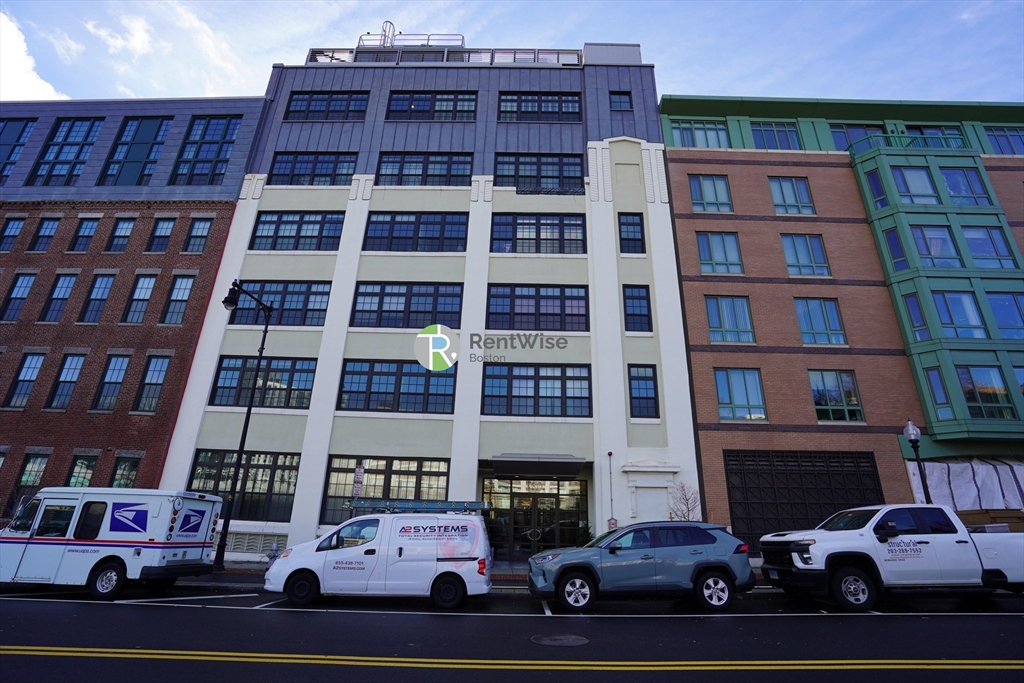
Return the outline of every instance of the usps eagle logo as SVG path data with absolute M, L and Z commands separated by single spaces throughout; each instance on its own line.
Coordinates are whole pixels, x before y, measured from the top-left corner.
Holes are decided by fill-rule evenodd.
M 147 504 L 131 503 L 113 503 L 110 521 L 110 532 L 143 533 L 147 531 L 148 508 Z
M 179 528 L 179 533 L 198 533 L 201 529 L 202 523 L 205 516 L 205 510 L 185 509 L 181 516 L 181 524 Z

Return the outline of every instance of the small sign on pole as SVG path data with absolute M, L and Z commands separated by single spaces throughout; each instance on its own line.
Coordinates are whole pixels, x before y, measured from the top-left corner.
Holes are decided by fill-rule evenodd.
M 618 526 L 618 522 L 616 518 L 613 517 L 608 519 L 608 530 L 610 531 L 616 529 Z
M 356 498 L 360 497 L 362 493 L 363 482 L 364 478 L 364 466 L 358 465 L 355 469 L 353 483 L 353 497 Z

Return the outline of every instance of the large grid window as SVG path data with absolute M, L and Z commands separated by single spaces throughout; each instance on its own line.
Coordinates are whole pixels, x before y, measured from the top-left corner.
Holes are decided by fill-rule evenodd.
M 135 223 L 135 219 L 118 219 L 116 223 L 105 251 L 117 253 L 122 253 L 126 251 L 130 236 Z
M 94 474 L 97 458 L 90 456 L 76 456 L 73 461 L 66 485 L 69 487 L 88 487 Z
M 80 315 L 79 322 L 92 323 L 98 323 L 106 303 L 111 288 L 115 277 L 111 275 L 97 275 L 94 278 L 90 293 L 83 307 Z
M 484 364 L 484 377 L 482 415 L 546 416 L 565 417 L 592 417 L 590 366 Z
M 236 137 L 242 121 L 242 117 L 193 117 L 187 137 L 182 146 L 170 185 L 222 185 Z
M 796 298 L 794 301 L 803 344 L 817 344 L 846 345 L 847 342 L 840 315 L 838 301 L 834 299 L 812 299 Z
M 429 371 L 417 362 L 361 360 L 350 361 L 345 360 L 337 409 L 343 411 L 374 411 L 452 414 L 454 409 L 456 366 L 451 367 L 443 371 Z
M 11 174 L 35 125 L 36 120 L 14 119 L 0 120 L 0 187 L 5 186 Z
M 583 194 L 582 155 L 516 155 L 498 154 L 496 158 L 495 187 L 516 187 L 518 192 L 535 193 L 570 194 Z
M 212 225 L 212 219 L 194 219 L 191 226 L 183 248 L 183 253 L 203 253 Z
M 136 277 L 135 285 L 130 299 L 126 307 L 122 322 L 127 323 L 142 323 L 156 280 L 156 276 L 141 275 Z
M 428 460 L 397 458 L 384 458 L 332 455 L 329 462 L 320 520 L 321 524 L 336 525 L 351 517 L 353 511 L 350 505 L 353 499 L 356 467 L 360 467 L 364 471 L 359 498 L 397 500 L 446 500 L 448 488 L 448 474 L 449 464 L 447 460 Z
M 284 522 L 290 521 L 295 492 L 300 458 L 300 454 L 253 452 L 244 452 L 237 480 L 237 492 L 233 503 L 232 518 L 238 520 Z M 191 473 L 189 490 L 226 497 L 231 491 L 232 481 L 237 463 L 237 453 L 230 451 L 198 450 Z
M 2 233 L 0 233 L 0 252 L 7 252 L 11 251 L 20 233 L 25 221 L 19 218 L 7 219 Z
M 585 226 L 585 216 L 579 215 L 494 214 L 492 220 L 491 253 L 525 253 L 580 254 L 586 253 Z
M 217 376 L 209 405 L 220 406 L 247 406 L 254 380 L 256 384 L 253 403 L 254 407 L 305 409 L 309 408 L 317 361 L 313 359 L 283 358 L 263 358 L 257 371 L 257 357 L 231 357 L 221 356 Z
M 748 297 L 741 297 L 705 296 L 709 328 L 709 340 L 713 343 L 754 343 L 755 339 Z
M 331 186 L 344 186 L 351 185 L 357 158 L 357 154 L 315 153 L 289 153 L 275 153 L 268 181 L 268 185 Z
M 578 94 L 500 93 L 498 120 L 506 122 L 533 122 L 537 121 L 554 122 L 581 122 L 581 96 Z
M 375 184 L 379 186 L 467 186 L 471 185 L 472 163 L 472 154 L 381 153 Z
M 370 213 L 363 246 L 363 251 L 386 251 L 465 252 L 468 224 L 468 213 L 450 214 L 408 214 Z
M 25 354 L 17 375 L 10 388 L 4 406 L 12 408 L 24 408 L 36 381 L 45 356 L 44 354 Z
M 292 94 L 284 119 L 288 121 L 299 120 L 338 120 L 361 121 L 365 119 L 369 94 L 365 92 L 298 92 Z
M 809 370 L 809 380 L 817 418 L 820 421 L 840 421 L 863 422 L 864 416 L 853 371 Z
M 776 214 L 814 214 L 815 211 L 809 188 L 809 184 L 807 178 L 785 178 L 773 177 L 768 179 Z
M 623 285 L 623 291 L 625 326 L 625 331 L 648 332 L 653 331 L 653 327 L 650 303 L 650 290 L 649 286 L 631 285 Z
M 490 285 L 488 295 L 488 306 L 487 329 L 514 330 L 541 330 L 588 331 L 589 325 L 587 287 L 535 286 L 511 285 Z
M 957 126 L 907 126 L 906 127 L 906 135 L 923 139 L 913 141 L 913 147 L 958 148 L 962 148 L 966 146 L 961 129 Z
M 266 250 L 333 251 L 339 248 L 345 213 L 260 213 L 258 217 L 249 248 L 253 250 Z
M 422 121 L 475 121 L 477 96 L 476 92 L 392 92 L 385 120 Z
M 714 369 L 715 375 L 719 417 L 720 420 L 766 420 L 765 403 L 759 369 Z
M 61 119 L 57 122 L 33 174 L 25 184 L 35 186 L 72 186 L 76 184 L 82 172 L 103 124 L 103 119 Z
M 26 456 L 21 476 L 18 481 L 19 486 L 39 486 L 48 460 L 48 456 L 42 455 Z
M 830 270 L 821 235 L 807 235 L 783 234 L 781 237 L 788 271 L 789 275 L 802 276 L 831 276 Z
M 113 411 L 122 386 L 130 358 L 129 356 L 110 355 L 108 360 L 104 374 L 92 406 L 93 410 Z
M 629 365 L 630 414 L 632 418 L 660 418 L 656 370 L 654 365 Z
M 635 253 L 639 254 L 646 253 L 646 248 L 643 221 L 643 216 L 640 214 L 633 214 L 619 213 L 618 217 L 620 253 Z
M 922 267 L 929 268 L 962 268 L 963 264 L 949 228 L 944 226 L 913 226 L 911 230 L 921 261 Z
M 689 180 L 693 212 L 733 212 L 727 176 L 700 176 L 690 175 Z
M 66 409 L 69 405 L 71 396 L 76 385 L 85 359 L 85 355 L 65 355 L 60 372 L 55 382 L 48 401 L 46 407 L 52 409 Z
M 899 271 L 910 268 L 900 239 L 896 229 L 892 228 L 883 232 L 886 243 L 894 271 Z
M 15 277 L 14 282 L 7 296 L 0 314 L 0 320 L 7 322 L 16 321 L 19 315 L 35 281 L 36 276 L 31 274 L 20 274 Z
M 976 268 L 1016 268 L 1016 264 L 1002 228 L 994 227 L 962 227 L 962 233 L 974 262 Z
M 109 159 L 98 184 L 109 186 L 113 185 L 128 186 L 148 186 L 150 182 L 172 122 L 172 118 L 129 118 L 124 121 L 118 140 L 112 147 Z
M 75 275 L 59 275 L 56 280 L 50 296 L 45 305 L 41 316 L 40 321 L 45 322 L 58 322 L 61 318 L 72 290 L 77 278 Z
M 148 361 L 141 385 L 134 405 L 133 410 L 143 412 L 155 412 L 162 391 L 170 361 L 170 357 L 156 356 L 150 356 Z
M 1016 414 L 1000 369 L 996 367 L 956 366 L 956 370 L 965 401 L 971 418 L 986 419 L 1016 419 Z
M 921 308 L 918 296 L 915 292 L 904 296 L 904 300 L 911 323 L 912 330 L 914 335 L 915 341 L 926 341 L 932 339 Z
M 115 460 L 115 465 L 110 484 L 111 488 L 133 488 L 137 477 L 139 462 L 139 458 L 119 458 Z
M 801 150 L 801 147 L 795 123 L 752 122 L 751 125 L 755 149 Z
M 167 303 L 163 312 L 161 323 L 177 325 L 182 323 L 190 294 L 195 278 L 194 276 L 175 276 Z
M 939 199 L 928 168 L 918 167 L 893 167 L 892 171 L 899 195 L 901 204 L 939 204 Z
M 244 289 L 274 308 L 270 318 L 270 324 L 275 325 L 302 326 L 322 326 L 325 321 L 331 287 L 330 282 L 264 282 L 242 281 L 242 285 Z M 251 297 L 240 297 L 236 308 L 232 311 L 229 324 L 248 325 L 259 325 L 265 322 L 261 310 Z
M 700 148 L 717 148 L 726 149 L 730 147 L 726 122 L 704 121 L 684 121 L 682 122 L 673 122 L 672 127 L 673 142 L 675 147 Z
M 737 233 L 709 233 L 699 232 L 697 235 L 700 272 L 716 274 L 722 273 L 733 274 L 743 274 L 743 267 L 740 252 Z
M 988 293 L 987 297 L 996 320 L 997 326 L 1003 339 L 1024 339 L 1024 294 L 1008 293 Z
M 976 205 L 989 206 L 993 203 L 990 199 L 977 169 L 973 168 L 941 168 L 941 173 L 952 203 L 960 205 Z
M 166 252 L 175 222 L 174 218 L 167 218 L 165 219 L 156 219 L 151 237 L 146 252 L 161 253 Z
M 85 252 L 89 249 L 92 240 L 98 227 L 98 219 L 82 219 L 70 245 L 68 251 L 73 252 Z
M 936 413 L 939 420 L 953 419 L 955 415 L 939 368 L 930 368 L 925 370 L 928 380 L 933 400 L 936 407 Z
M 356 296 L 351 322 L 352 327 L 372 327 L 421 329 L 429 325 L 440 324 L 456 329 L 461 328 L 462 284 L 424 283 L 376 283 L 358 282 L 356 289 Z
M 54 236 L 59 225 L 59 219 L 42 219 L 38 227 L 35 235 L 29 247 L 28 251 L 37 252 L 46 252 Z
M 1010 155 L 1024 155 L 1024 128 L 1020 127 L 985 127 L 986 133 L 995 154 Z
M 865 175 L 872 197 L 875 209 L 881 209 L 887 207 L 889 203 L 883 186 L 879 174 L 877 170 L 870 170 Z
M 938 313 L 945 337 L 950 338 L 972 338 L 985 339 L 989 338 L 985 325 L 980 313 L 973 292 L 933 292 L 932 294 Z

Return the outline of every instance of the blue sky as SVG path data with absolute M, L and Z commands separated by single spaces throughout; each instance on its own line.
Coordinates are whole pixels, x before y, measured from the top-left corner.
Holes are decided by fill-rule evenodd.
M 463 33 L 468 47 L 582 48 L 584 41 L 641 43 L 644 61 L 655 64 L 659 94 L 1024 102 L 1024 0 L 846 2 L 842 1 L 671 1 L 447 0 L 407 2 L 360 0 L 356 2 L 241 0 L 103 2 L 50 0 L 0 0 L 0 100 L 73 98 L 82 99 L 263 95 L 272 63 L 302 64 L 310 47 L 353 47 L 362 33 L 379 32 L 382 20 L 390 20 L 404 33 Z

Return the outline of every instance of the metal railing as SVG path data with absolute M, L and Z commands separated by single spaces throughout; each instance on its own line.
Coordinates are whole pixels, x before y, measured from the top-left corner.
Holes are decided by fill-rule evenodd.
M 365 44 L 361 38 L 359 48 L 347 49 L 316 48 L 309 51 L 306 63 L 376 63 L 435 64 L 441 62 L 449 64 L 469 64 L 475 66 L 496 66 L 529 64 L 555 67 L 568 66 L 582 66 L 582 52 L 577 50 L 499 49 L 466 49 L 460 46 L 451 47 L 433 46 L 400 46 L 399 39 L 406 36 L 395 36 L 395 47 L 383 46 L 372 42 Z
M 846 150 L 853 156 L 864 153 L 872 149 L 968 149 L 967 141 L 961 136 L 932 136 L 884 134 L 875 134 L 853 141 Z
M 360 36 L 358 47 L 393 47 L 397 48 L 406 47 L 465 47 L 465 40 L 463 35 L 459 34 L 404 34 L 400 33 L 392 35 L 385 33 L 374 34 L 368 33 Z
M 585 195 L 585 188 L 581 186 L 577 187 L 562 187 L 516 186 L 516 195 Z

